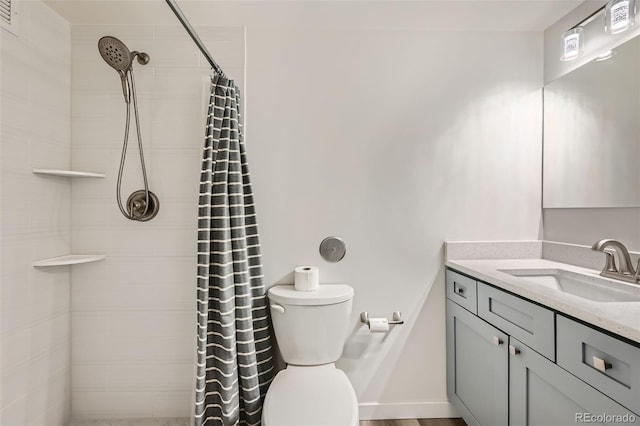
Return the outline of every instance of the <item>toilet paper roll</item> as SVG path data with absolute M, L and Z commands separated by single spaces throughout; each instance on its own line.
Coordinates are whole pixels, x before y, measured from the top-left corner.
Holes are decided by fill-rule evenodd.
M 294 288 L 298 291 L 314 291 L 318 290 L 319 286 L 319 268 L 312 266 L 300 266 L 295 268 Z
M 388 319 L 386 318 L 369 318 L 369 329 L 371 333 L 385 333 L 389 331 L 389 326 Z

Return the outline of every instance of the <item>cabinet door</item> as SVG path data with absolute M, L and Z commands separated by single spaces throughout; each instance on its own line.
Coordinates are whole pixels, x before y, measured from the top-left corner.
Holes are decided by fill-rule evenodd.
M 640 425 L 640 419 L 631 412 L 517 340 L 511 337 L 509 343 L 510 395 L 510 426 L 561 426 L 585 424 L 608 425 L 623 424 Z
M 447 390 L 449 398 L 469 426 L 506 426 L 508 422 L 508 355 L 507 348 L 508 336 L 448 299 L 446 303 L 447 311 Z

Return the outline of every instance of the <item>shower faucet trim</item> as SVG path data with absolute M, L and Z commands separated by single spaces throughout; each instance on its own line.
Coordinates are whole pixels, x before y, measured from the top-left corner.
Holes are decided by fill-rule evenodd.
M 132 51 L 120 40 L 112 36 L 103 36 L 98 42 L 99 53 L 107 64 L 116 70 L 121 79 L 122 89 L 126 106 L 126 121 L 123 141 L 123 145 L 117 181 L 116 196 L 118 206 L 122 214 L 129 220 L 142 221 L 148 221 L 157 215 L 159 208 L 159 199 L 149 188 L 143 150 L 134 76 L 133 71 L 133 61 L 135 57 L 140 65 L 148 65 L 150 58 L 145 52 Z M 143 177 L 144 189 L 136 191 L 130 195 L 124 206 L 122 202 L 121 189 L 124 166 L 126 158 L 131 116 L 131 106 L 132 102 L 142 173 Z

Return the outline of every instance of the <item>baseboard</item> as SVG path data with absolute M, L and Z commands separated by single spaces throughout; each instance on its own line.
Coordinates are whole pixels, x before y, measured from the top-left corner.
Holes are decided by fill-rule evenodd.
M 459 417 L 453 406 L 450 402 L 416 402 L 414 403 L 363 403 L 359 404 L 359 414 L 360 420 L 404 419 L 435 418 L 450 418 Z

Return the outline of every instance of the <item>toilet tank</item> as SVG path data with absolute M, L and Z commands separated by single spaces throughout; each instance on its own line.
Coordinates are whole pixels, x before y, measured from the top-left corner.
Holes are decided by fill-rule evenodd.
M 335 362 L 340 358 L 347 335 L 354 291 L 350 286 L 339 284 L 330 285 L 325 283 L 316 291 L 310 292 L 296 291 L 293 285 L 278 285 L 270 288 L 268 294 L 272 319 L 277 342 L 283 358 L 287 364 L 298 365 L 319 365 Z

